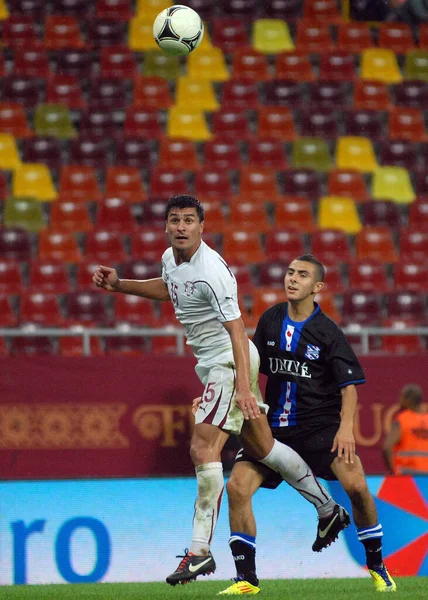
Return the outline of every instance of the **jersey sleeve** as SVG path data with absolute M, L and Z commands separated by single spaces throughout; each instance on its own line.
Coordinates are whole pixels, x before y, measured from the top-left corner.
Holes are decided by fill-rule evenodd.
M 225 264 L 221 264 L 221 268 L 213 269 L 205 281 L 204 280 L 203 293 L 214 311 L 219 321 L 226 322 L 238 319 L 241 315 L 237 297 L 237 285 L 235 277 Z
M 339 327 L 334 332 L 329 354 L 329 361 L 335 379 L 340 389 L 349 385 L 357 385 L 365 383 L 366 379 L 362 368 L 356 355 L 349 342 Z

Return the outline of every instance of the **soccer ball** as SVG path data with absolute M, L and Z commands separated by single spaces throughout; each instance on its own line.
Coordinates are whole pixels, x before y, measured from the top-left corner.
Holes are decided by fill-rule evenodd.
M 153 25 L 153 34 L 156 42 L 160 48 L 168 54 L 173 55 L 187 55 L 200 45 L 204 32 L 204 25 L 198 13 L 189 7 L 182 5 L 175 5 L 163 10 L 156 18 Z

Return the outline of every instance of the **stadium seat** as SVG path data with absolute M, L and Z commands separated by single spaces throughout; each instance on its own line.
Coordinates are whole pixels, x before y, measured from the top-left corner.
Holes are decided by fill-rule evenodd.
M 275 208 L 275 218 L 274 220 L 276 229 L 291 228 L 307 233 L 312 233 L 317 227 L 314 220 L 314 216 L 312 208 L 312 204 L 305 196 L 291 195 L 286 195 L 281 197 Z
M 293 168 L 307 168 L 316 170 L 321 172 L 328 171 L 331 167 L 331 158 L 329 148 L 327 142 L 321 138 L 302 138 L 297 139 L 293 142 L 291 164 Z
M 131 99 L 131 83 L 126 80 L 112 77 L 108 78 L 95 77 L 91 80 L 88 93 L 90 107 L 100 109 L 123 110 L 129 103 Z
M 265 311 L 272 306 L 278 303 L 287 301 L 284 289 L 269 287 L 267 288 L 257 288 L 252 292 L 251 297 L 252 302 L 251 305 L 251 313 L 253 318 L 253 322 L 256 322 Z
M 83 48 L 85 43 L 80 31 L 79 22 L 75 16 L 65 15 L 47 15 L 45 20 L 44 33 L 44 45 L 47 50 L 55 50 L 76 48 Z
M 9 296 L 1 294 L 0 297 L 0 327 L 16 327 L 18 321 L 15 313 L 12 307 L 11 301 Z
M 39 245 L 38 256 L 40 260 L 58 260 L 67 263 L 80 263 L 82 260 L 82 255 L 73 232 L 66 232 L 50 231 L 48 230 L 39 232 Z
M 417 80 L 408 80 L 394 86 L 395 104 L 400 107 L 415 108 L 423 110 L 427 110 L 428 106 L 428 82 Z
M 240 293 L 250 293 L 254 288 L 254 284 L 251 265 L 235 263 L 228 263 L 229 268 L 235 276 Z
M 405 54 L 415 48 L 415 43 L 413 37 L 412 30 L 409 24 L 406 23 L 390 22 L 379 23 L 379 33 L 378 44 L 380 48 L 387 48 L 396 54 Z
M 156 230 L 161 232 L 165 230 L 165 209 L 167 200 L 167 196 L 155 197 L 157 196 L 150 196 L 143 204 L 143 208 L 142 221 L 144 228 Z
M 349 265 L 348 278 L 349 276 L 349 289 L 373 292 L 385 293 L 391 290 L 391 285 L 390 285 L 384 263 L 379 261 L 366 259 L 368 260 L 359 260 Z
M 175 80 L 180 76 L 182 71 L 180 62 L 178 56 L 172 56 L 160 51 L 156 45 L 156 50 L 144 52 L 143 79 L 146 77 L 162 77 L 169 81 Z M 149 24 L 151 28 L 153 24 Z
M 63 48 L 63 49 L 55 51 L 54 58 L 56 76 L 68 76 L 76 78 L 78 81 L 89 80 L 94 71 L 96 64 L 92 53 L 86 49 L 82 48 Z
M 179 138 L 183 138 L 195 141 L 208 141 L 211 137 L 211 133 L 208 127 L 204 113 L 201 111 L 189 110 L 185 108 L 175 106 L 169 109 L 167 128 L 167 133 L 169 137 Z
M 198 78 L 201 80 L 208 80 L 214 82 L 220 82 L 227 81 L 230 77 L 224 54 L 220 48 L 211 48 L 203 50 L 199 47 L 198 52 L 190 54 L 187 60 L 187 73 L 190 78 Z
M 53 292 L 29 291 L 22 295 L 21 299 L 19 315 L 20 324 L 34 324 L 47 327 L 59 327 L 64 326 L 64 319 L 61 313 L 58 297 L 57 293 Z
M 355 239 L 356 256 L 358 260 L 365 260 L 367 259 L 379 261 L 385 263 L 396 263 L 399 257 L 395 248 L 392 232 L 388 227 L 364 227 L 357 235 Z
M 59 185 L 59 200 L 63 201 L 82 202 L 94 202 L 98 201 L 102 198 L 102 194 L 94 167 L 76 164 L 62 165 L 60 174 Z
M 84 0 L 52 0 L 52 13 L 60 15 L 69 15 L 78 17 L 82 19 L 87 15 L 88 11 L 88 3 Z
M 130 205 L 125 199 L 116 196 L 107 198 L 100 202 L 97 207 L 97 212 L 95 224 L 97 228 L 103 230 L 103 229 L 108 230 L 111 232 L 117 232 L 130 235 L 137 229 L 137 223 L 132 213 Z
M 153 23 L 137 15 L 130 20 L 129 23 L 128 46 L 134 52 L 145 52 L 159 49 L 153 36 Z
M 271 79 L 269 64 L 266 56 L 259 51 L 251 49 L 237 49 L 232 53 L 231 77 L 235 79 L 244 79 L 258 81 L 265 81 Z
M 311 251 L 314 256 L 324 264 L 328 266 L 336 266 L 341 263 L 348 264 L 354 260 L 351 250 L 349 237 L 346 232 L 339 230 L 329 230 L 325 229 L 313 232 L 311 236 Z
M 66 311 L 69 321 L 75 325 L 79 324 L 86 326 L 105 326 L 109 324 L 110 320 L 106 308 L 105 295 L 101 294 L 96 291 L 76 291 L 68 294 L 65 299 L 66 303 Z
M 147 109 L 143 107 L 131 105 L 126 108 L 124 124 L 123 125 L 123 133 L 125 137 L 134 139 L 139 138 L 147 144 L 148 140 L 144 140 L 141 138 L 156 139 L 161 139 L 164 135 L 164 129 L 163 116 L 160 110 L 155 110 L 151 108 Z M 145 163 L 150 163 L 148 155 Z M 120 138 L 117 140 L 120 142 Z
M 428 28 L 426 23 L 422 22 L 419 26 L 418 31 L 419 43 L 419 47 L 428 49 Z
M 79 135 L 82 137 L 93 140 L 109 140 L 120 139 L 123 134 L 121 126 L 116 119 L 116 110 L 107 106 L 90 105 L 81 115 Z
M 212 41 L 214 46 L 219 48 L 224 52 L 232 52 L 236 49 L 242 47 L 250 47 L 251 45 L 247 22 L 240 18 L 222 17 L 215 17 L 212 22 Z
M 324 313 L 332 319 L 338 324 L 341 325 L 342 321 L 342 316 L 337 307 L 337 302 L 336 304 L 334 293 L 322 290 L 322 292 L 318 293 L 315 297 L 315 301 L 319 304 Z
M 295 46 L 298 51 L 302 51 L 313 54 L 314 53 L 321 53 L 331 51 L 335 49 L 335 44 L 333 40 L 331 30 L 328 24 L 302 20 L 297 22 L 297 30 Z
M 326 293 L 333 294 L 331 295 L 342 294 L 345 290 L 345 284 L 341 268 L 339 268 L 332 266 L 326 268 L 326 271 L 324 281 L 325 288 Z
M 83 233 L 91 230 L 93 226 L 90 216 L 87 204 L 82 202 L 65 201 L 63 202 L 57 202 L 52 205 L 51 214 L 50 229 L 57 231 L 65 231 Z
M 276 78 L 290 81 L 307 82 L 315 81 L 316 77 L 315 72 L 309 56 L 303 52 L 285 52 L 276 55 L 275 60 L 275 70 Z
M 95 271 L 99 266 L 100 262 L 94 257 L 84 258 L 81 263 L 77 265 L 75 279 L 76 277 L 76 286 L 75 286 L 78 291 L 97 291 L 101 292 L 102 290 L 94 285 L 92 278 Z
M 391 166 L 402 167 L 410 171 L 417 171 L 419 164 L 419 149 L 416 144 L 408 140 L 384 140 L 380 145 L 379 151 L 381 164 L 385 166 Z
M 321 80 L 334 81 L 346 81 L 353 82 L 356 78 L 357 74 L 355 64 L 355 58 L 353 53 L 341 50 L 336 50 L 329 53 L 322 54 L 320 55 L 319 76 Z
M 168 108 L 173 105 L 173 100 L 168 82 L 165 78 L 157 76 L 145 76 L 140 78 L 135 82 L 134 89 L 133 103 L 134 107 L 151 111 L 157 111 Z M 128 107 L 128 111 L 130 111 L 134 108 L 132 107 Z
M 427 82 L 428 80 L 428 50 L 414 50 L 406 53 L 405 61 L 403 70 L 405 78 L 411 80 L 421 80 Z
M 416 322 L 420 325 L 424 325 L 427 321 L 426 312 L 426 297 L 424 293 L 419 293 L 404 291 L 396 291 L 389 293 L 386 299 L 387 305 L 387 314 L 389 318 L 410 319 Z
M 227 142 L 234 141 L 234 142 L 243 141 L 251 138 L 252 134 L 250 128 L 250 124 L 247 112 L 243 110 L 225 109 L 220 109 L 219 111 L 213 114 L 212 123 L 212 130 L 215 137 L 228 138 Z M 211 141 L 215 143 L 215 139 Z
M 395 231 L 399 229 L 401 225 L 401 214 L 399 206 L 394 202 L 387 200 L 369 200 L 361 206 L 361 211 L 363 223 L 365 226 L 376 227 L 387 227 Z
M 409 227 L 417 229 L 428 229 L 428 198 L 424 197 L 419 199 L 415 202 L 410 205 L 409 210 Z
M 125 45 L 103 46 L 100 52 L 100 78 L 116 78 L 124 80 L 135 80 L 139 73 L 136 58 L 133 52 Z
M 230 136 L 222 138 L 215 138 L 205 144 L 203 152 L 204 160 L 204 167 L 211 169 L 225 170 L 240 169 L 242 165 L 242 161 L 240 153 L 239 143 Z
M 20 228 L 6 228 L 0 227 L 0 257 L 3 259 L 15 260 L 19 262 L 28 262 L 31 258 L 32 253 L 31 244 L 31 239 L 29 234 L 27 231 Z
M 213 5 L 211 0 L 186 0 L 186 6 L 188 6 L 195 10 L 201 17 L 203 21 L 209 21 L 213 16 L 216 12 L 216 7 Z M 158 10 L 160 10 L 166 6 L 171 4 L 170 0 L 151 0 L 151 4 L 158 6 L 162 3 L 162 8 Z M 139 0 L 144 10 L 146 5 L 145 0 Z
M 1 169 L 0 172 L 0 202 L 4 201 L 5 199 L 9 194 L 9 189 L 8 182 L 6 176 L 6 174 L 1 172 Z
M 277 181 L 276 172 L 271 168 L 262 166 L 258 167 L 251 165 L 244 165 L 240 171 L 240 197 L 248 201 L 261 203 L 270 202 L 277 202 L 280 198 Z
M 0 133 L 0 162 L 2 169 L 7 170 L 13 170 L 19 168 L 21 165 L 17 144 L 14 136 L 8 133 Z
M 377 110 L 348 109 L 343 112 L 344 130 L 345 136 L 363 136 L 373 141 L 381 140 L 385 138 L 385 113 Z
M 61 139 L 70 139 L 77 136 L 77 131 L 73 125 L 71 116 L 67 107 L 62 105 L 54 104 L 40 104 L 35 108 L 34 125 L 34 131 L 37 136 L 49 136 Z
M 13 173 L 12 186 L 12 194 L 16 197 L 32 197 L 44 202 L 56 200 L 57 194 L 51 174 L 47 166 L 43 164 L 35 163 L 26 163 L 18 167 Z
M 27 138 L 32 136 L 33 132 L 28 124 L 26 113 L 23 106 L 18 103 L 14 103 L 0 102 L 0 131 L 4 134 L 9 134 L 19 139 Z
M 222 106 L 224 109 L 241 110 L 251 110 L 258 109 L 260 105 L 258 94 L 257 83 L 251 80 L 241 79 L 231 79 L 223 83 Z
M 288 229 L 284 228 L 271 231 L 266 235 L 266 258 L 269 263 L 274 262 L 281 262 L 288 265 L 292 259 L 305 253 L 305 247 L 302 232 L 292 229 Z
M 276 107 L 264 106 L 259 109 L 258 114 L 258 136 L 261 137 L 280 140 L 284 142 L 287 141 L 293 141 L 297 136 L 297 134 L 292 111 L 289 107 Z
M 264 13 L 267 17 L 277 19 L 284 19 L 285 21 L 294 23 L 302 15 L 302 4 L 301 0 L 265 0 L 263 7 Z
M 354 54 L 358 54 L 366 49 L 375 46 L 371 31 L 370 24 L 362 22 L 352 21 L 350 22 L 343 22 L 338 25 L 338 49 Z
M 428 230 L 420 229 L 412 230 L 414 229 L 403 228 L 400 233 L 400 256 L 401 262 L 406 262 L 425 263 L 428 250 Z
M 248 142 L 248 161 L 249 165 L 272 168 L 276 170 L 286 169 L 288 165 L 285 154 L 284 146 L 282 142 L 277 140 L 259 137 L 255 140 Z
M 428 136 L 425 125 L 423 114 L 421 109 L 397 107 L 389 113 L 389 129 L 388 136 L 390 139 L 405 140 L 416 142 L 423 142 L 428 140 Z
M 409 173 L 407 170 L 401 167 L 380 167 L 374 171 L 372 182 L 372 197 L 375 199 L 389 199 L 400 204 L 411 204 L 416 198 L 412 185 Z
M 127 356 L 140 357 L 147 353 L 147 341 L 141 336 L 130 336 L 123 335 L 119 336 L 105 336 L 105 352 L 106 356 Z
M 75 336 L 62 336 L 58 338 L 59 354 L 64 357 L 80 357 L 84 356 L 83 338 L 77 335 Z M 90 356 L 104 356 L 104 351 L 100 343 L 100 339 L 94 336 L 90 336 Z M 76 329 L 80 329 L 77 325 Z
M 307 137 L 316 137 L 328 139 L 335 139 L 339 134 L 339 125 L 336 110 L 329 108 L 313 108 L 300 112 L 300 120 L 299 118 L 301 135 Z
M 129 21 L 133 15 L 133 11 L 130 0 L 97 0 L 95 11 L 96 17 L 103 19 L 116 19 L 120 21 Z
M 357 234 L 362 229 L 362 225 L 358 213 L 356 205 L 352 198 L 336 196 L 325 196 L 320 198 L 319 203 L 318 224 L 321 229 L 333 229 L 342 230 L 351 235 Z
M 144 260 L 153 261 L 158 261 L 168 246 L 167 239 L 164 230 L 157 231 L 152 229 L 148 230 L 143 229 L 137 232 L 131 239 L 131 254 L 133 258 L 144 258 Z
M 252 45 L 255 50 L 264 54 L 274 55 L 283 52 L 287 52 L 294 51 L 295 45 L 287 22 L 282 19 L 267 19 L 263 18 L 254 20 L 252 26 Z
M 417 172 L 413 174 L 414 180 L 414 189 L 416 194 L 419 200 L 421 196 L 424 200 L 426 195 L 428 197 L 428 169 L 424 168 L 426 169 L 421 169 Z
M 85 253 L 86 259 L 96 260 L 101 264 L 112 264 L 123 262 L 128 258 L 121 235 L 118 231 L 111 230 L 111 223 L 109 223 L 109 229 L 100 229 L 91 231 L 86 234 Z
M 309 94 L 309 105 L 315 109 L 338 109 L 345 108 L 349 103 L 351 98 L 349 84 L 343 81 L 323 81 L 319 80 L 308 84 Z
M 22 157 L 24 163 L 42 163 L 46 165 L 51 172 L 55 170 L 55 175 L 60 169 L 63 162 L 61 142 L 58 138 L 39 135 L 22 140 Z
M 128 203 L 138 203 L 146 200 L 146 194 L 140 172 L 138 168 L 134 166 L 108 166 L 105 173 L 105 196 L 108 198 L 118 198 Z
M 379 326 L 383 317 L 382 304 L 382 295 L 376 292 L 360 290 L 347 290 L 343 295 L 343 303 L 342 312 L 344 325 L 351 323 L 358 323 L 362 326 Z
M 219 4 L 219 10 L 220 14 L 228 15 L 232 17 L 247 17 L 248 14 L 256 16 L 258 8 L 258 4 L 257 0 L 248 0 L 244 3 L 240 0 L 220 0 L 218 4 Z
M 259 263 L 265 262 L 266 256 L 261 244 L 260 237 L 257 232 L 241 230 L 233 230 L 235 231 L 230 231 L 223 241 L 223 255 L 226 262 Z
M 233 230 L 240 229 L 248 229 L 254 231 L 256 230 L 261 233 L 265 233 L 271 229 L 271 225 L 268 219 L 264 205 L 258 202 L 246 201 L 242 199 L 241 201 L 230 205 L 229 221 L 230 225 Z
M 334 169 L 329 172 L 328 177 L 328 194 L 330 195 L 350 197 L 357 202 L 365 202 L 369 199 L 367 185 L 364 176 L 360 171 L 351 169 Z
M 34 292 L 47 293 L 52 293 L 58 295 L 62 295 L 72 291 L 72 284 L 67 269 L 66 264 L 61 261 L 52 260 L 48 261 L 33 260 L 30 265 L 29 276 L 29 289 Z
M 191 171 L 197 171 L 201 166 L 198 156 L 197 156 L 195 144 L 189 140 L 185 140 L 164 138 L 159 145 L 158 166 L 167 168 L 188 170 Z
M 36 356 L 40 356 L 55 355 L 55 350 L 53 340 L 45 336 L 33 336 L 27 337 L 14 337 L 10 342 L 10 356 L 14 357 L 23 356 L 29 357 Z
M 397 290 L 411 292 L 421 292 L 426 293 L 428 290 L 428 268 L 427 264 L 414 262 L 400 262 L 395 265 L 394 274 L 394 288 Z
M 381 351 L 385 353 L 399 355 L 420 354 L 426 351 L 421 337 L 416 335 L 410 335 L 383 335 L 381 338 Z M 411 319 L 405 319 L 389 318 L 382 321 L 382 326 L 390 328 L 397 331 L 407 331 L 409 328 L 418 326 L 418 322 Z
M 0 295 L 20 295 L 24 290 L 24 283 L 18 262 L 14 260 L 11 260 L 0 257 Z
M 370 48 L 363 51 L 361 55 L 361 76 L 362 80 L 377 81 L 387 84 L 393 84 L 401 82 L 403 78 L 401 74 L 396 56 L 393 51 L 387 48 Z
M 17 49 L 21 47 L 26 47 L 41 48 L 41 43 L 38 34 L 35 20 L 31 15 L 19 14 L 13 14 L 2 22 L 2 46 L 12 49 Z
M 304 84 L 300 81 L 281 79 L 277 79 L 264 83 L 265 99 L 265 104 L 277 107 L 289 107 L 293 109 L 303 108 L 306 106 L 305 89 Z
M 175 169 L 171 169 L 163 167 L 157 167 L 151 171 L 150 188 L 150 192 L 152 196 L 168 198 L 172 195 L 174 195 L 187 192 L 188 185 L 185 172 L 183 170 Z
M 206 165 L 202 170 L 196 173 L 194 183 L 196 195 L 203 201 L 207 199 L 219 200 L 223 202 L 228 202 L 232 195 L 232 186 L 226 170 L 222 168 L 212 168 Z
M 154 309 L 154 303 L 150 300 L 137 296 L 125 294 L 117 294 L 114 299 L 114 312 L 116 325 L 122 323 L 127 323 L 139 327 L 157 327 L 157 321 Z
M 98 49 L 108 46 L 122 45 L 126 43 L 128 24 L 116 17 L 114 18 L 99 18 L 95 16 L 86 19 L 86 38 L 87 42 L 91 48 Z
M 336 146 L 336 164 L 339 169 L 353 169 L 364 172 L 373 172 L 378 166 L 372 142 L 368 138 L 360 136 L 345 136 L 338 138 Z
M 46 223 L 44 218 L 42 206 L 40 202 L 31 198 L 14 198 L 12 197 L 7 199 L 3 206 L 3 225 L 7 227 L 19 227 L 33 233 L 37 233 L 46 228 Z
M 143 257 L 143 258 L 131 260 L 121 265 L 118 269 L 121 278 L 127 279 L 140 280 L 156 278 L 161 275 L 161 265 L 159 260 L 148 260 Z
M 304 196 L 312 201 L 317 201 L 321 194 L 322 184 L 321 175 L 314 169 L 298 168 L 300 169 L 289 169 L 282 173 L 284 184 L 285 193 L 287 194 Z
M 86 101 L 83 92 L 83 88 L 78 76 L 60 73 L 57 73 L 47 80 L 46 100 L 49 105 L 57 105 L 56 110 L 60 111 L 65 109 L 65 107 L 75 110 L 79 110 L 86 107 Z
M 49 77 L 51 74 L 48 55 L 46 51 L 39 49 L 34 49 L 30 47 L 23 46 L 16 49 L 14 58 L 13 71 L 16 75 L 27 77 L 36 77 L 44 79 Z
M 104 170 L 108 163 L 108 157 L 110 144 L 110 140 L 104 139 L 97 139 L 87 135 L 79 137 L 70 141 L 70 163 L 85 166 L 91 167 L 95 169 Z
M 139 137 L 130 137 L 128 136 L 115 142 L 115 165 L 129 167 L 140 169 L 149 169 L 152 163 L 152 144 L 149 140 Z
M 43 99 L 45 91 L 45 81 L 37 78 L 20 76 L 11 74 L 5 76 L 2 80 L 1 96 L 2 102 L 17 103 L 23 106 L 25 110 L 33 110 Z
M 178 325 L 177 319 L 175 313 L 174 306 L 172 302 L 159 302 L 159 327 L 168 327 L 172 326 L 174 327 Z
M 367 110 L 390 110 L 393 106 L 389 92 L 388 86 L 384 82 L 378 81 L 358 79 L 355 83 L 354 87 L 353 104 L 356 109 Z

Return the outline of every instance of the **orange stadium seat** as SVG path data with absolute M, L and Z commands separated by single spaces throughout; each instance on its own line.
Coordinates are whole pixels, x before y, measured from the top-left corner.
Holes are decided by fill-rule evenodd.
M 277 202 L 280 197 L 276 173 L 272 168 L 263 166 L 259 167 L 251 165 L 244 165 L 240 171 L 240 188 L 239 193 L 240 197 L 248 201 L 264 203 L 267 202 Z
M 18 103 L 0 102 L 0 128 L 1 132 L 10 134 L 19 139 L 30 137 L 34 134 L 28 123 L 26 113 L 23 106 Z
M 245 48 L 243 49 L 236 49 L 232 55 L 231 76 L 235 79 L 245 79 L 259 81 L 265 81 L 271 79 L 268 61 L 265 55 L 252 49 Z
M 275 74 L 278 79 L 291 80 L 301 82 L 310 82 L 316 80 L 316 75 L 308 54 L 304 52 L 288 52 L 277 54 L 275 58 Z
M 230 226 L 234 229 L 248 229 L 262 233 L 265 233 L 271 229 L 271 225 L 268 219 L 264 206 L 258 202 L 254 203 L 249 201 L 244 200 L 245 196 L 240 202 L 231 203 L 229 216 Z
M 409 51 L 415 49 L 415 41 L 414 41 L 411 27 L 407 23 L 385 22 L 379 24 L 379 33 L 378 44 L 380 48 L 387 48 L 391 50 L 396 54 L 404 54 Z
M 166 168 L 164 167 L 156 167 L 151 171 L 150 188 L 150 192 L 152 196 L 163 197 L 168 198 L 172 195 L 174 195 L 187 192 L 188 186 L 185 172 L 183 170 Z
M 68 293 L 72 291 L 72 286 L 65 262 L 52 260 L 49 261 L 33 260 L 30 265 L 29 278 L 29 289 L 34 292 L 59 294 L 60 295 Z
M 59 187 L 59 200 L 63 201 L 82 202 L 99 201 L 102 197 L 102 193 L 98 181 L 95 169 L 91 166 L 75 164 L 62 165 L 60 174 Z
M 203 198 L 202 201 L 205 213 L 205 221 L 204 232 L 210 232 L 214 234 L 223 233 L 226 231 L 229 225 L 222 210 L 222 205 L 220 201 L 213 199 L 208 199 Z M 246 225 L 239 221 L 239 226 L 244 226 Z M 235 208 L 240 205 L 231 206 L 231 209 Z M 221 195 L 216 197 L 221 199 Z
M 257 288 L 252 292 L 251 297 L 252 298 L 251 313 L 253 318 L 258 319 L 265 310 L 278 303 L 287 301 L 284 289 L 274 288 L 269 287 L 267 288 Z
M 361 53 L 364 49 L 370 48 L 374 46 L 374 40 L 371 33 L 371 29 L 369 24 L 360 22 L 353 21 L 351 22 L 343 22 L 338 25 L 338 49 L 355 54 Z
M 335 44 L 333 40 L 331 30 L 328 24 L 314 22 L 310 20 L 304 21 L 297 21 L 296 50 L 311 53 L 321 53 L 330 51 L 335 49 Z
M 317 228 L 314 218 L 312 204 L 308 199 L 303 196 L 293 195 L 286 195 L 281 197 L 275 206 L 275 216 L 274 220 L 276 229 L 283 229 L 292 228 L 309 234 Z
M 0 295 L 9 294 L 14 295 L 18 295 L 22 293 L 24 289 L 24 284 L 18 261 L 11 260 L 0 258 Z
M 344 231 L 328 229 L 314 231 L 311 236 L 311 253 L 326 266 L 333 266 L 341 263 L 350 264 L 354 259 L 351 250 L 349 237 Z
M 351 289 L 378 292 L 382 293 L 390 290 L 391 286 L 388 280 L 385 264 L 379 261 L 367 259 L 368 260 L 360 260 L 350 265 L 348 274 L 349 280 L 349 288 Z
M 368 259 L 377 260 L 386 263 L 393 263 L 397 262 L 399 257 L 395 248 L 394 242 L 391 230 L 387 227 L 365 227 L 357 234 L 355 239 L 356 251 L 356 255 L 359 260 Z
M 356 202 L 365 202 L 369 198 L 367 186 L 363 173 L 355 170 L 346 170 L 336 169 L 329 172 L 328 177 L 328 194 L 332 195 L 349 197 L 353 198 Z
M 105 174 L 105 196 L 108 198 L 118 197 L 123 201 L 130 203 L 138 203 L 146 200 L 146 194 L 141 176 L 140 170 L 134 166 L 110 166 L 107 167 Z
M 61 312 L 57 293 L 47 292 L 42 292 L 38 291 L 29 291 L 21 296 L 20 311 L 19 319 L 21 324 L 35 324 L 47 327 L 60 327 L 64 325 L 64 319 Z
M 83 48 L 85 43 L 80 30 L 79 23 L 76 17 L 67 15 L 48 15 L 45 20 L 44 35 L 44 42 L 46 50 L 57 50 L 65 48 Z
M 258 135 L 265 138 L 276 139 L 283 141 L 293 141 L 297 136 L 293 113 L 289 107 L 278 107 L 264 106 L 259 109 L 258 114 Z
M 270 263 L 270 261 L 279 261 L 288 264 L 294 258 L 305 253 L 305 248 L 302 233 L 293 229 L 285 229 L 287 228 L 270 231 L 266 237 L 266 257 Z
M 197 153 L 195 143 L 191 140 L 176 138 L 172 139 L 168 138 L 164 138 L 159 144 L 158 166 L 163 167 L 195 171 L 199 170 L 201 166 Z
M 109 225 L 109 229 L 104 230 L 99 229 L 86 233 L 85 256 L 86 258 L 96 260 L 103 264 L 112 264 L 123 262 L 128 258 L 120 232 L 111 230 L 110 228 L 111 222 Z
M 358 109 L 369 110 L 388 110 L 393 107 L 387 84 L 381 82 L 368 80 L 357 80 L 354 87 L 354 95 L 353 97 L 354 107 Z
M 423 263 L 411 262 L 406 261 L 395 265 L 394 274 L 394 286 L 396 290 L 403 290 L 409 292 L 422 292 L 426 293 L 428 290 L 428 265 Z
M 138 296 L 134 296 L 126 294 L 117 294 L 114 299 L 114 306 L 115 320 L 116 324 L 121 323 L 126 323 L 141 327 L 153 327 L 157 326 L 157 321 L 154 309 L 154 303 L 150 300 Z
M 159 261 L 160 258 L 168 246 L 167 239 L 164 230 L 156 231 L 151 229 L 147 230 L 142 229 L 132 236 L 131 243 L 131 254 L 134 259 L 155 260 Z
M 389 139 L 409 140 L 415 142 L 420 142 L 427 141 L 428 137 L 426 129 L 422 110 L 415 108 L 408 108 L 398 107 L 389 112 Z
M 225 236 L 223 243 L 223 255 L 227 263 L 228 262 L 236 261 L 246 263 L 261 263 L 265 261 L 266 257 L 263 250 L 259 234 L 252 231 L 251 232 L 244 230 L 235 230 L 229 232 L 227 236 Z
M 381 337 L 381 351 L 390 354 L 400 354 L 398 355 L 419 354 L 425 352 L 425 348 L 421 337 L 416 335 L 385 335 Z M 418 322 L 414 320 L 410 319 L 387 318 L 382 321 L 382 326 L 388 327 L 398 331 L 408 330 L 409 328 L 418 326 Z
M 82 255 L 73 232 L 63 232 L 51 231 L 47 231 L 41 231 L 39 234 L 39 246 L 38 257 L 42 260 L 59 260 L 68 263 L 78 263 L 82 261 Z
M 89 231 L 93 228 L 93 225 L 87 204 L 83 202 L 65 201 L 61 202 L 57 202 L 52 205 L 50 219 L 50 230 L 61 231 L 77 232 L 81 233 Z

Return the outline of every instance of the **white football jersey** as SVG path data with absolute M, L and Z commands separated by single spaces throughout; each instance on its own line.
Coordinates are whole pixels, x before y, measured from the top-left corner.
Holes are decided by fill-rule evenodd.
M 188 345 L 192 345 L 192 350 L 200 365 L 211 364 L 220 351 L 225 352 L 232 352 L 232 346 L 229 334 L 221 323 L 238 319 L 241 315 L 237 298 L 237 285 L 235 277 L 221 256 L 202 241 L 200 246 L 188 263 L 184 262 L 177 266 L 174 257 L 172 248 L 167 248 L 162 257 L 162 277 L 168 287 L 171 299 L 174 305 L 176 317 L 184 327 Z

